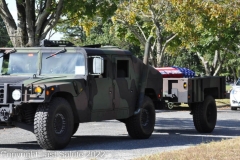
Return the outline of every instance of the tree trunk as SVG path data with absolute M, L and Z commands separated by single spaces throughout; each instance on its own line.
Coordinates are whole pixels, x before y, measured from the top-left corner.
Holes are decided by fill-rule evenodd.
M 21 0 L 23 1 L 16 0 L 18 23 L 16 24 L 8 8 L 5 0 L 0 0 L 0 15 L 2 18 L 6 26 L 8 34 L 12 43 L 14 47 L 18 47 L 27 46 L 27 47 L 34 46 L 39 46 L 39 42 L 46 37 L 46 36 L 51 29 L 55 27 L 60 17 L 62 11 L 63 5 L 63 0 L 59 0 L 56 5 L 53 5 L 53 1 L 51 0 L 47 0 L 40 2 L 42 3 L 41 8 L 39 8 L 38 12 L 36 12 L 35 5 L 35 0 Z
M 157 67 L 162 67 L 163 65 L 163 53 L 161 53 L 161 49 L 162 51 L 161 47 L 162 49 L 161 43 L 158 37 L 157 40 L 156 48 L 157 58 Z
M 199 52 L 197 52 L 197 54 L 200 60 L 201 60 L 205 70 L 205 75 L 210 76 L 211 74 L 210 67 L 209 66 L 209 62 L 204 60 L 204 56 L 203 58 Z
M 235 68 L 230 66 L 231 69 L 234 77 L 234 83 L 238 80 L 237 73 Z

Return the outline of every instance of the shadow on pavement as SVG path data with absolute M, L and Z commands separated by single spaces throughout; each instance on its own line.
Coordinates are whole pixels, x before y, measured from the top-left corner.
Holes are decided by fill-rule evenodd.
M 131 139 L 127 134 L 106 136 L 100 135 L 89 135 L 80 136 L 76 135 L 72 137 L 70 144 L 63 151 L 76 150 L 126 150 L 147 148 L 162 147 L 190 146 L 213 141 L 219 141 L 223 139 L 233 138 L 240 135 L 240 129 L 239 124 L 239 120 L 218 120 L 215 130 L 211 133 L 207 134 L 201 134 L 196 131 L 191 118 L 159 118 L 156 122 L 155 129 L 152 136 L 148 139 L 141 140 Z M 36 141 L 28 141 L 24 142 L 20 142 L 16 144 L 0 144 L 0 148 L 14 148 L 27 150 L 34 149 L 38 150 L 42 148 L 40 148 Z M 101 123 L 107 123 L 104 125 L 113 125 L 121 122 L 115 121 L 107 121 Z M 107 129 L 105 133 L 109 132 Z M 96 133 L 98 132 L 96 129 Z

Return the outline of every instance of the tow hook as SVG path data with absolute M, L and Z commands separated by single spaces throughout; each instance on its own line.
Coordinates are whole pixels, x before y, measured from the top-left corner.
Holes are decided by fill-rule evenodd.
M 167 105 L 169 109 L 173 109 L 174 105 L 173 103 L 169 102 Z
M 11 107 L 1 107 L 0 110 L 0 122 L 7 122 L 9 119 L 11 112 L 12 114 L 11 110 L 12 112 Z

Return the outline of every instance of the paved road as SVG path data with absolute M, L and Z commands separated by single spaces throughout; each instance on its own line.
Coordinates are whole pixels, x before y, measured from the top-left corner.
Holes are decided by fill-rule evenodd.
M 232 111 L 228 108 L 218 110 L 218 121 L 214 132 L 210 134 L 200 134 L 196 131 L 192 122 L 192 117 L 189 113 L 189 111 L 157 111 L 157 120 L 154 132 L 150 139 L 144 140 L 134 140 L 129 138 L 124 124 L 114 120 L 94 123 L 89 123 L 81 124 L 80 127 L 68 146 L 68 147 L 60 151 L 47 151 L 40 148 L 37 143 L 34 135 L 30 132 L 17 128 L 0 129 L 0 159 L 15 159 L 19 160 L 24 159 L 97 159 L 129 159 L 155 153 L 184 148 L 211 141 L 218 141 L 222 139 L 226 139 L 233 138 L 240 135 L 240 110 L 236 111 Z

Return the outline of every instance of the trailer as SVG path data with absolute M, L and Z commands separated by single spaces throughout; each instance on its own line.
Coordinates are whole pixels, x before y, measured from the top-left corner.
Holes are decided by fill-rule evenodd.
M 209 133 L 213 131 L 215 127 L 217 119 L 217 109 L 215 99 L 221 99 L 225 98 L 226 94 L 225 81 L 225 77 L 221 76 L 215 76 L 217 77 L 209 76 L 204 77 L 184 78 L 163 78 L 163 98 L 158 108 L 159 109 L 183 109 L 183 107 L 179 107 L 179 104 L 183 103 L 188 104 L 188 108 L 193 116 L 193 120 L 196 130 L 201 133 Z

